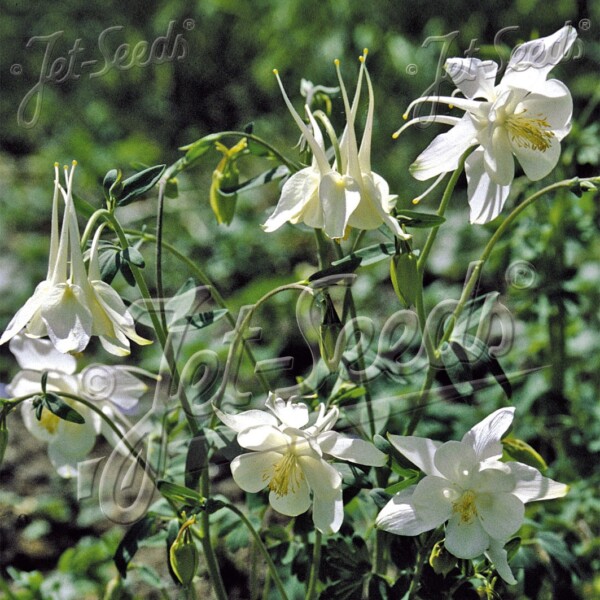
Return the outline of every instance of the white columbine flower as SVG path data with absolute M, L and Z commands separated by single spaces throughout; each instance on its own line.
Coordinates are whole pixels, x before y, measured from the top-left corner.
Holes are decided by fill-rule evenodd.
M 251 452 L 240 455 L 233 460 L 231 466 L 232 475 L 238 486 L 247 492 L 256 493 L 266 487 L 270 490 L 269 501 L 274 510 L 289 516 L 296 516 L 305 512 L 313 505 L 313 520 L 316 528 L 325 534 L 337 532 L 343 522 L 342 477 L 336 468 L 326 460 L 328 456 L 364 465 L 381 466 L 386 463 L 386 456 L 370 443 L 331 431 L 340 413 L 336 406 L 325 412 L 325 406 L 321 404 L 315 419 L 311 419 L 308 408 L 305 404 L 285 401 L 270 393 L 265 406 L 271 411 L 249 410 L 236 415 L 226 414 L 215 408 L 216 413 L 221 421 L 236 432 L 239 445 Z
M 49 340 L 32 338 L 19 334 L 12 338 L 9 346 L 21 369 L 7 387 L 9 394 L 15 397 L 41 392 L 41 380 L 43 371 L 47 373 L 47 392 L 63 392 L 78 396 L 93 402 L 125 433 L 129 423 L 121 414 L 135 409 L 147 386 L 133 375 L 122 368 L 102 365 L 91 365 L 80 373 L 76 373 L 77 367 L 75 356 L 59 352 Z M 23 421 L 29 432 L 37 438 L 48 443 L 48 455 L 52 464 L 63 478 L 77 476 L 77 464 L 85 458 L 94 446 L 97 434 L 101 433 L 110 443 L 116 446 L 119 438 L 96 413 L 84 405 L 68 398 L 60 397 L 84 418 L 85 423 L 81 424 L 70 422 L 60 418 L 44 408 L 38 421 L 31 398 L 21 404 Z
M 528 178 L 534 182 L 549 174 L 558 162 L 561 142 L 571 128 L 572 100 L 570 92 L 561 81 L 546 78 L 550 70 L 563 59 L 576 39 L 576 30 L 570 26 L 565 26 L 550 36 L 522 44 L 514 50 L 502 80 L 494 86 L 498 65 L 492 61 L 482 61 L 476 58 L 451 58 L 444 67 L 464 97 L 427 96 L 418 99 L 411 104 L 405 116 L 415 104 L 422 102 L 444 103 L 465 111 L 462 118 L 440 115 L 414 118 L 396 133 L 396 137 L 404 128 L 419 122 L 437 122 L 452 125 L 451 130 L 436 137 L 411 166 L 411 175 L 420 180 L 425 180 L 456 169 L 463 154 L 471 147 L 477 146 L 466 160 L 465 166 L 468 183 L 468 196 L 470 207 L 470 222 L 483 224 L 493 220 L 501 211 L 507 198 L 514 175 L 514 156 L 518 160 Z
M 447 521 L 444 546 L 453 555 L 462 559 L 472 559 L 485 554 L 494 565 L 502 578 L 510 584 L 516 583 L 507 561 L 504 545 L 519 529 L 524 520 L 524 504 L 531 501 L 552 499 L 564 496 L 569 487 L 545 477 L 537 469 L 518 462 L 500 462 L 502 451 L 501 437 L 511 424 L 515 409 L 510 407 L 497 410 L 466 433 L 460 442 L 454 441 L 443 443 L 420 437 L 388 435 L 389 440 L 397 450 L 427 474 L 419 483 L 397 493 L 379 513 L 376 524 L 381 529 L 400 535 L 413 536 L 436 528 Z
M 117 292 L 100 280 L 97 252 L 98 236 L 94 240 L 90 265 L 90 279 L 86 271 L 80 245 L 79 229 L 72 194 L 73 178 L 76 161 L 69 172 L 65 166 L 65 189 L 60 185 L 58 164 L 55 164 L 55 184 L 53 201 L 49 263 L 46 279 L 38 285 L 33 295 L 15 315 L 0 338 L 0 344 L 7 342 L 24 328 L 26 333 L 34 338 L 48 336 L 56 348 L 62 353 L 74 353 L 83 351 L 87 346 L 92 335 L 98 335 L 102 344 L 107 351 L 117 355 L 129 354 L 129 338 L 140 344 L 151 343 L 136 334 L 133 319 Z M 65 205 L 61 230 L 59 235 L 58 216 L 59 195 L 63 197 Z
M 310 148 L 313 156 L 311 165 L 292 175 L 284 184 L 278 205 L 263 227 L 268 232 L 276 230 L 286 222 L 295 223 L 302 222 L 310 227 L 322 229 L 332 240 L 346 237 L 348 226 L 368 230 L 375 229 L 385 223 L 398 236 L 404 239 L 410 237 L 402 231 L 397 221 L 389 215 L 395 204 L 396 196 L 389 194 L 389 188 L 384 179 L 371 171 L 370 157 L 374 107 L 374 97 L 363 54 L 361 58 L 361 69 L 354 99 L 351 107 L 339 70 L 339 61 L 335 61 L 346 113 L 346 128 L 338 146 L 338 158 L 341 164 L 331 165 L 325 151 L 323 136 L 307 102 L 304 107 L 310 127 L 306 125 L 294 108 L 286 94 L 277 71 L 274 71 L 286 104 Z M 360 148 L 358 149 L 354 127 L 363 76 L 366 72 L 369 94 L 369 105 L 367 119 Z M 338 139 L 332 139 L 333 144 L 338 145 Z

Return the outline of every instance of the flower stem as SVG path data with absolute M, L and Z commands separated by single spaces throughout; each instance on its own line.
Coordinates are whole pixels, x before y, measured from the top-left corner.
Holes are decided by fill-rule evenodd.
M 317 586 L 319 578 L 319 574 L 321 558 L 322 534 L 319 530 L 315 530 L 315 540 L 313 550 L 312 560 L 308 585 L 306 597 L 306 600 L 314 600 L 317 596 Z
M 164 215 L 164 199 L 166 183 L 166 179 L 161 179 L 158 188 L 158 196 L 157 207 L 156 226 L 155 267 L 156 291 L 158 298 L 158 309 L 163 330 L 167 332 L 167 325 L 164 307 L 165 299 L 162 274 L 163 229 Z

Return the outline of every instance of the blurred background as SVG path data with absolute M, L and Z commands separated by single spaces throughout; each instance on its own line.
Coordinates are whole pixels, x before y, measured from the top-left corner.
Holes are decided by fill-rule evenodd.
M 445 57 L 471 55 L 505 64 L 514 45 L 552 33 L 570 21 L 580 38 L 570 57 L 551 72 L 570 87 L 574 100 L 574 125 L 556 171 L 533 188 L 520 179 L 515 182 L 515 195 L 567 177 L 597 175 L 600 171 L 599 113 L 600 4 L 592 0 L 375 1 L 269 0 L 168 0 L 162 3 L 66 0 L 57 4 L 0 1 L 0 132 L 0 327 L 4 326 L 46 273 L 54 162 L 78 161 L 76 193 L 97 208 L 102 204 L 101 182 L 108 169 L 119 168 L 130 175 L 138 165 L 170 164 L 183 155 L 178 148 L 210 133 L 254 125 L 254 132 L 296 160 L 299 133 L 285 106 L 271 69 L 277 68 L 294 106 L 301 109 L 300 78 L 327 86 L 337 86 L 333 60 L 339 57 L 348 90 L 353 93 L 362 48 L 369 47 L 368 66 L 376 93 L 372 169 L 387 179 L 400 207 L 411 208 L 411 199 L 427 187 L 410 177 L 407 166 L 443 127 L 412 128 L 395 141 L 391 138 L 409 102 L 432 88 Z M 496 250 L 481 282 L 484 291 L 498 290 L 517 323 L 517 336 L 502 364 L 509 373 L 545 367 L 526 378 L 516 378 L 514 403 L 523 417 L 519 433 L 553 464 L 552 476 L 573 485 L 571 496 L 550 517 L 556 536 L 522 560 L 539 561 L 538 578 L 529 582 L 532 590 L 552 575 L 548 596 L 528 591 L 524 597 L 559 597 L 557 590 L 583 598 L 600 597 L 599 472 L 593 457 L 600 449 L 599 236 L 600 218 L 597 195 L 561 193 L 535 204 Z M 313 237 L 288 225 L 267 237 L 259 229 L 279 198 L 277 185 L 239 195 L 236 216 L 230 227 L 217 226 L 207 195 L 212 173 L 222 155 L 212 150 L 179 179 L 179 198 L 167 200 L 165 237 L 191 258 L 199 262 L 234 308 L 250 303 L 272 286 L 300 279 L 316 269 Z M 10 517 L 4 521 L 3 542 L 35 523 L 82 521 L 69 538 L 53 545 L 48 543 L 49 528 L 30 529 L 24 539 L 41 544 L 37 555 L 31 548 L 3 549 L 3 568 L 11 564 L 24 571 L 54 569 L 60 552 L 97 525 L 95 516 L 81 515 L 73 500 L 74 488 L 59 488 L 41 456 L 26 476 L 18 473 L 24 457 L 11 448 L 3 468 L 0 504 Z M 475 259 L 494 227 L 468 227 L 465 182 L 461 180 L 426 277 L 428 305 L 459 295 L 468 262 Z M 501 401 L 502 391 L 496 387 L 478 395 L 477 406 L 442 405 L 432 432 L 453 434 L 476 422 L 472 409 L 482 416 Z M 282 331 L 265 341 L 258 355 L 300 355 L 304 342 L 290 318 L 294 298 L 269 308 L 268 318 L 281 322 Z M 360 308 L 386 316 L 388 303 L 395 303 L 386 263 L 368 269 L 356 293 Z M 124 208 L 122 219 L 130 225 L 154 227 L 155 197 Z M 49 504 L 31 510 L 28 522 L 17 523 L 18 514 L 29 514 L 22 503 L 42 484 Z M 6 346 L 0 348 L 0 382 L 7 384 L 18 368 Z M 168 291 L 175 292 L 188 275 L 170 262 L 164 279 Z M 269 168 L 268 161 L 252 158 L 239 163 L 243 179 Z M 343 104 L 334 96 L 331 119 L 339 132 L 344 123 Z M 528 264 L 530 281 L 515 284 L 513 264 Z M 290 384 L 306 365 L 300 357 L 291 376 Z M 363 101 L 357 122 L 362 131 L 367 103 Z M 434 212 L 436 203 L 425 199 L 420 209 Z M 114 285 L 128 295 L 127 284 L 119 276 Z M 444 79 L 438 89 L 449 94 L 453 87 Z M 143 365 L 152 366 L 152 359 L 133 353 Z M 107 559 L 101 552 L 93 559 L 104 565 Z M 376 232 L 367 239 L 382 241 Z

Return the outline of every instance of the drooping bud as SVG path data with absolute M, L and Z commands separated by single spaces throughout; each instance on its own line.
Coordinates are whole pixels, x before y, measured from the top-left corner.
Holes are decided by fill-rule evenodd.
M 332 372 L 336 370 L 339 364 L 343 350 L 344 345 L 340 339 L 340 335 L 343 329 L 343 326 L 335 309 L 335 307 L 328 293 L 323 293 L 324 303 L 323 319 L 319 329 L 319 345 L 321 357 L 330 371 Z
M 390 275 L 393 286 L 397 296 L 404 305 L 408 307 L 414 304 L 420 289 L 421 283 L 417 268 L 417 257 L 411 251 L 393 255 L 390 264 Z
M 189 528 L 197 521 L 194 515 L 181 526 L 178 534 L 169 551 L 169 556 L 171 568 L 182 585 L 189 586 L 192 582 L 198 568 L 199 560 L 198 550 L 192 538 Z
M 429 563 L 436 574 L 446 576 L 456 565 L 457 559 L 446 550 L 442 542 L 440 541 L 435 544 L 429 558 Z
M 223 157 L 213 172 L 210 190 L 210 204 L 219 224 L 229 225 L 232 221 L 235 213 L 237 198 L 237 193 L 224 191 L 230 188 L 235 188 L 239 182 L 239 171 L 236 163 L 237 159 L 247 148 L 247 142 L 245 138 L 231 148 L 228 148 L 219 142 L 215 142 L 215 146 L 223 155 Z

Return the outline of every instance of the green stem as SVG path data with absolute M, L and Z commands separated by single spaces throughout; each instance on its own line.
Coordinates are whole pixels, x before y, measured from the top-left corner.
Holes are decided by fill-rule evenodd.
M 319 530 L 315 530 L 315 540 L 313 550 L 312 560 L 308 585 L 307 589 L 306 600 L 313 600 L 316 598 L 321 558 L 322 534 Z
M 406 436 L 412 435 L 424 413 L 424 411 L 435 377 L 435 370 L 433 366 L 429 365 L 427 371 L 425 379 L 415 405 L 411 408 L 412 416 L 404 432 L 405 437 Z
M 278 574 L 276 565 L 274 563 L 265 545 L 260 536 L 243 512 L 234 505 L 227 502 L 223 505 L 236 514 L 245 525 L 252 536 L 258 548 L 266 562 L 270 574 L 281 596 L 282 600 L 287 600 L 288 597 L 283 584 Z
M 415 571 L 408 591 L 407 600 L 411 600 L 417 597 L 420 586 L 420 581 L 425 563 L 427 559 L 427 555 L 431 552 L 436 535 L 436 529 L 426 538 L 426 541 L 419 548 L 417 554 Z
M 163 230 L 164 214 L 164 198 L 166 183 L 166 179 L 161 179 L 158 188 L 158 195 L 157 208 L 156 225 L 155 266 L 156 272 L 155 276 L 156 280 L 156 291 L 158 298 L 158 309 L 163 330 L 167 332 L 167 325 L 164 307 L 165 298 L 164 291 L 162 273 Z

